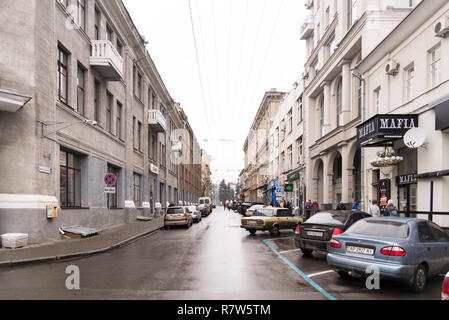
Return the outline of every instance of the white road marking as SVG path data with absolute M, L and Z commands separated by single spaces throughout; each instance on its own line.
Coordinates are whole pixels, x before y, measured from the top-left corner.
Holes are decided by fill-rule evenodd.
M 309 275 L 308 276 L 309 278 L 317 276 L 326 274 L 336 272 L 333 270 L 330 270 L 322 272 Z
M 302 249 L 291 249 L 293 250 L 280 251 L 281 254 L 288 253 L 289 252 L 293 252 L 301 250 Z

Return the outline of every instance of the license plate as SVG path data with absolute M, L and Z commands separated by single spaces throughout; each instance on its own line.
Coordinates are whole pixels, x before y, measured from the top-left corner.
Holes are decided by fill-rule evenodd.
M 323 234 L 325 233 L 321 232 L 308 231 L 307 234 L 309 236 L 318 237 L 322 237 L 325 235 Z
M 374 255 L 374 249 L 361 247 L 349 246 L 347 248 L 347 252 L 350 253 L 354 254 L 371 255 L 371 256 Z
M 255 221 L 249 221 L 248 224 L 251 225 L 257 225 L 257 222 Z

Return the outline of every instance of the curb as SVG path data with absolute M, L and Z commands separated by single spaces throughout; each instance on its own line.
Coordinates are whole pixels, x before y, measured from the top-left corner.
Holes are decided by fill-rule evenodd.
M 157 228 L 157 229 L 145 232 L 141 234 L 132 237 L 107 247 L 95 250 L 73 253 L 55 256 L 34 258 L 17 260 L 7 261 L 0 261 L 0 268 L 10 268 L 15 266 L 19 266 L 31 264 L 35 264 L 47 262 L 61 262 L 66 260 L 85 257 L 92 256 L 97 254 L 104 253 L 116 249 L 124 247 L 137 241 L 162 229 L 163 228 Z

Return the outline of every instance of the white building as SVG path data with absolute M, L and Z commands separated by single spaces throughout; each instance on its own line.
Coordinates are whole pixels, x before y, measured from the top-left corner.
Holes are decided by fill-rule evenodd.
M 357 65 L 357 70 L 365 80 L 365 98 L 366 121 L 359 128 L 359 141 L 364 147 L 364 175 L 365 201 L 381 200 L 382 196 L 393 199 L 400 211 L 412 211 L 429 212 L 431 208 L 431 192 L 433 192 L 433 211 L 438 212 L 449 212 L 449 206 L 449 53 L 449 2 L 445 0 L 424 0 L 378 45 Z M 378 158 L 377 152 L 385 150 L 385 146 L 394 150 L 396 154 L 403 157 L 404 161 L 392 168 L 377 168 L 372 166 L 370 160 Z M 424 129 L 426 137 L 425 148 L 411 149 L 405 146 L 402 136 L 413 126 Z M 433 220 L 440 225 L 449 226 L 449 217 L 434 215 Z M 408 123 L 400 119 L 409 119 Z

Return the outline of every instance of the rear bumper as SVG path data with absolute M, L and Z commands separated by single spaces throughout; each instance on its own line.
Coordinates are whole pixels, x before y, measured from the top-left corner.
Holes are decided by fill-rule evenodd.
M 190 222 L 189 221 L 188 219 L 185 219 L 181 220 L 164 220 L 164 226 L 177 226 L 186 225 Z
M 248 231 L 253 230 L 262 231 L 266 231 L 267 229 L 263 226 L 246 225 L 241 225 L 240 227 L 247 230 Z
M 319 251 L 328 252 L 328 247 L 329 241 L 318 240 L 306 239 L 302 238 L 299 236 L 295 234 L 294 239 L 296 247 L 303 249 L 314 250 Z
M 413 265 L 402 265 L 376 261 L 338 254 L 329 253 L 327 256 L 327 262 L 334 270 L 338 271 L 355 272 L 364 275 L 372 275 L 366 272 L 369 267 L 373 267 L 378 268 L 381 278 L 396 280 L 408 283 L 412 281 L 417 266 Z

